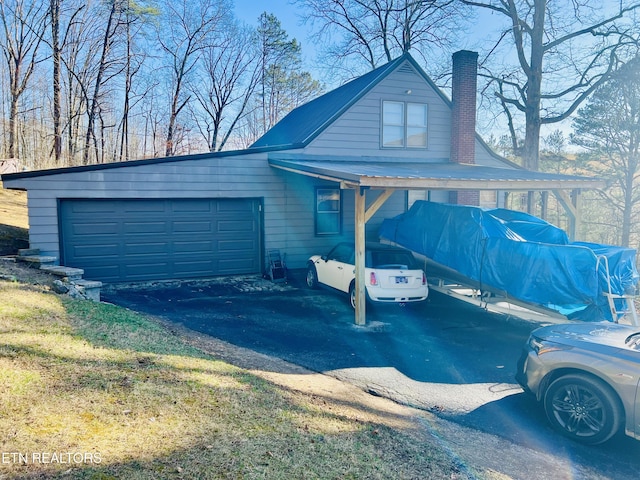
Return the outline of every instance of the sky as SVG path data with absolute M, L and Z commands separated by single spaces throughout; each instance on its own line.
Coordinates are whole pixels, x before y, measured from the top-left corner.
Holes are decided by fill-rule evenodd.
M 235 8 L 237 17 L 242 20 L 250 24 L 255 25 L 260 14 L 264 11 L 275 14 L 282 23 L 284 29 L 291 32 L 298 28 L 304 33 L 302 28 L 298 27 L 298 18 L 296 14 L 297 9 L 294 5 L 290 5 L 289 0 L 235 0 Z
M 313 43 L 309 39 L 309 26 L 302 25 L 300 17 L 301 9 L 289 0 L 235 0 L 235 10 L 237 18 L 251 26 L 257 26 L 257 20 L 261 13 L 265 11 L 273 14 L 280 20 L 282 27 L 291 38 L 295 38 L 302 44 L 302 52 L 305 68 L 316 78 L 324 81 L 327 87 L 333 88 L 339 85 L 332 85 L 321 71 L 314 69 L 316 54 Z M 495 37 L 495 32 L 504 27 L 504 19 L 502 15 L 493 13 L 483 9 L 476 9 L 475 28 L 459 39 L 459 49 L 481 50 L 480 44 L 489 37 Z M 552 124 L 552 130 L 559 128 L 563 130 L 567 130 L 566 123 L 562 125 Z M 605 4 L 617 4 L 617 0 L 605 0 Z
M 291 3 L 291 0 L 234 0 L 236 17 L 251 26 L 257 26 L 258 17 L 265 11 L 274 14 L 279 20 L 283 28 L 291 39 L 296 38 L 302 45 L 303 60 L 308 70 L 317 78 L 322 78 L 321 72 L 314 71 L 313 65 L 316 58 L 316 51 L 313 44 L 309 39 L 310 26 L 302 25 L 300 16 L 301 8 Z M 498 19 L 505 20 L 500 16 L 488 13 L 481 9 L 477 9 L 476 14 L 480 18 L 476 21 L 483 28 L 475 29 L 475 33 L 471 32 L 471 38 L 459 38 L 460 48 L 477 49 L 477 43 L 486 35 L 493 32 L 498 23 Z
M 265 11 L 273 14 L 280 20 L 282 27 L 288 34 L 290 38 L 296 38 L 302 45 L 303 54 L 307 59 L 311 60 L 314 56 L 312 43 L 307 39 L 308 33 L 308 28 L 300 24 L 300 19 L 298 14 L 299 8 L 294 5 L 290 4 L 290 0 L 235 0 L 235 9 L 237 18 L 252 26 L 257 26 L 258 17 Z
M 301 9 L 289 0 L 234 0 L 236 17 L 241 21 L 256 28 L 258 18 L 264 11 L 274 14 L 281 23 L 282 28 L 286 31 L 290 39 L 295 38 L 302 44 L 302 52 L 305 69 L 310 72 L 313 77 L 324 83 L 329 90 L 340 85 L 332 83 L 338 80 L 327 76 L 327 72 L 314 68 L 317 53 L 312 42 L 308 39 L 310 27 L 301 24 Z M 471 35 L 475 38 L 463 37 L 459 39 L 460 49 L 465 48 L 477 51 L 479 43 L 483 37 L 493 32 L 497 24 L 496 15 L 481 11 L 477 14 L 483 18 L 477 20 L 478 24 L 484 27 L 476 29 L 476 33 Z M 448 91 L 444 93 L 449 95 Z

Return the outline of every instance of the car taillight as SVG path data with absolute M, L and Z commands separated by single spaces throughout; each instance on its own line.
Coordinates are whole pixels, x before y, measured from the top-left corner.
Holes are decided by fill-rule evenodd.
M 426 275 L 423 271 L 422 273 L 422 285 L 426 285 L 427 283 Z
M 375 273 L 376 272 L 371 272 L 370 275 L 370 285 L 374 285 L 373 286 L 377 285 L 377 279 Z

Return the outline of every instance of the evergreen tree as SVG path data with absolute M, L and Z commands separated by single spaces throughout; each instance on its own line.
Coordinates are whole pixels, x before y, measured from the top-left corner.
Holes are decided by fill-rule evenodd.
M 302 62 L 301 45 L 295 38 L 290 40 L 287 33 L 282 27 L 280 21 L 272 14 L 264 12 L 259 19 L 259 26 L 257 31 L 261 53 L 261 76 L 259 84 L 259 88 L 261 115 L 261 126 L 257 131 L 261 135 L 272 127 L 291 110 L 322 93 L 323 88 L 319 82 L 312 79 L 310 73 L 302 71 Z
M 584 108 L 580 109 L 573 123 L 575 131 L 571 138 L 572 142 L 586 150 L 581 157 L 584 167 L 607 179 L 609 184 L 602 194 L 614 213 L 614 218 L 619 218 L 620 244 L 629 247 L 633 230 L 638 213 L 637 208 L 640 203 L 640 189 L 636 188 L 640 171 L 640 56 L 619 70 L 613 79 L 597 90 Z

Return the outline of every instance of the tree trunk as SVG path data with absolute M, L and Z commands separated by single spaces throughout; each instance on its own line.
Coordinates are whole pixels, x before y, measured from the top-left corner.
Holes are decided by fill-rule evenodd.
M 116 1 L 113 0 L 107 24 L 103 41 L 101 57 L 95 84 L 93 97 L 91 101 L 91 106 L 88 115 L 88 124 L 85 138 L 83 156 L 83 164 L 89 164 L 89 153 L 91 146 L 91 141 L 95 136 L 94 127 L 95 129 L 95 118 L 97 114 L 98 104 L 102 80 L 106 69 L 107 58 L 110 48 L 110 41 L 112 24 L 117 10 Z
M 18 96 L 14 92 L 14 87 L 13 84 L 11 88 L 12 90 L 9 117 L 9 137 L 8 154 L 9 158 L 17 158 L 17 150 L 18 128 Z
M 171 112 L 167 132 L 165 155 L 168 157 L 174 155 L 174 143 L 175 129 L 178 115 L 180 108 L 178 105 L 180 92 L 181 92 L 181 82 L 182 78 L 180 73 L 178 76 L 176 90 L 175 88 L 171 107 Z
M 633 196 L 635 169 L 633 170 L 629 170 L 627 175 L 625 177 L 626 184 L 624 194 L 625 197 L 624 202 L 621 234 L 620 245 L 626 247 L 630 247 L 632 220 L 633 211 L 634 207 Z
M 524 167 L 529 170 L 537 171 L 539 166 L 540 127 L 541 127 L 539 112 L 539 99 L 538 101 L 538 108 L 532 106 L 526 113 L 526 125 L 524 145 L 523 155 L 524 159 Z
M 53 154 L 56 165 L 60 163 L 62 152 L 61 121 L 61 99 L 60 95 L 61 85 L 60 79 L 61 75 L 60 64 L 61 66 L 61 55 L 59 41 L 59 30 L 60 0 L 51 0 L 50 14 L 51 18 L 52 40 L 53 78 Z
M 539 156 L 541 120 L 540 115 L 544 46 L 544 25 L 547 0 L 535 0 L 535 9 L 531 34 L 530 61 L 527 76 L 527 95 L 525 115 L 526 122 L 523 158 L 524 167 L 529 170 L 535 171 L 539 170 Z M 533 215 L 535 207 L 534 191 L 528 193 L 527 212 Z
M 128 132 L 129 127 L 128 123 L 130 106 L 130 97 L 132 85 L 131 60 L 131 29 L 129 15 L 127 14 L 126 32 L 127 50 L 126 63 L 124 100 L 122 120 L 122 129 L 120 150 L 119 159 L 121 162 L 122 160 L 129 161 L 129 155 Z

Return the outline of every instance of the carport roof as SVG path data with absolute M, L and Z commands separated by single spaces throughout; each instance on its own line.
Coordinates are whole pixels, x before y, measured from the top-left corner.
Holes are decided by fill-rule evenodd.
M 460 190 L 500 190 L 511 191 L 584 189 L 601 188 L 605 183 L 597 178 L 536 172 L 518 168 L 504 168 L 442 162 L 413 161 L 409 162 L 377 157 L 334 157 L 305 155 L 269 154 L 269 164 L 273 167 L 303 175 L 321 178 L 339 183 L 342 188 L 353 188 L 362 187 L 376 189 L 396 188 L 401 189 Z

